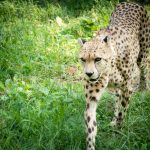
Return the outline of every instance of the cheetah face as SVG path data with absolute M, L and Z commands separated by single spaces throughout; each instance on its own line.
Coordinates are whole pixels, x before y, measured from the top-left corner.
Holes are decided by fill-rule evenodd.
M 100 78 L 102 74 L 107 73 L 109 72 L 111 64 L 111 60 L 112 52 L 109 45 L 106 40 L 107 39 L 103 39 L 102 41 L 98 38 L 96 38 L 91 41 L 83 43 L 81 49 L 79 56 L 80 59 L 83 66 L 84 74 L 86 79 L 92 81 L 92 82 L 96 81 Z

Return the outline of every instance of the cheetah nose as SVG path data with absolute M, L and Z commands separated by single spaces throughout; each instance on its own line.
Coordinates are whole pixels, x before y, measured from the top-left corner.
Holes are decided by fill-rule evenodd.
M 86 72 L 86 74 L 89 78 L 90 77 L 94 74 L 91 72 Z

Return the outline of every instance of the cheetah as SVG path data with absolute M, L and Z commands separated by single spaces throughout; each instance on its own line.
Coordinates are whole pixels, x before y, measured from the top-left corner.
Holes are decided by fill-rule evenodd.
M 86 109 L 84 114 L 87 137 L 86 138 L 87 146 L 87 150 L 95 150 L 95 140 L 97 132 L 96 117 L 96 113 L 97 105 L 104 90 L 112 87 L 116 97 L 115 106 L 114 117 L 111 123 L 112 126 L 120 127 L 122 123 L 128 108 L 131 95 L 135 90 L 143 84 L 144 88 L 146 85 L 146 70 L 148 53 L 150 46 L 150 22 L 146 10 L 141 6 L 135 3 L 124 2 L 117 5 L 111 17 L 108 27 L 100 30 L 97 34 L 92 40 L 88 41 L 79 40 L 81 47 L 79 57 L 83 66 L 84 74 L 86 105 Z

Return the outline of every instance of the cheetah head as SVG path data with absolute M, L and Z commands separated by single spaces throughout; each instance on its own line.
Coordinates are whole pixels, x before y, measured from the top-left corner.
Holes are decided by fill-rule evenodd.
M 104 73 L 107 74 L 109 73 L 109 70 L 111 70 L 111 62 L 113 54 L 113 51 L 109 43 L 110 43 L 108 40 L 108 36 L 106 35 L 104 31 L 100 33 L 95 37 L 95 38 L 90 41 L 84 41 L 80 40 L 79 43 L 80 41 L 81 48 L 80 52 L 79 57 L 83 66 L 83 68 L 85 76 L 86 79 L 91 81 L 92 82 L 97 81 Z

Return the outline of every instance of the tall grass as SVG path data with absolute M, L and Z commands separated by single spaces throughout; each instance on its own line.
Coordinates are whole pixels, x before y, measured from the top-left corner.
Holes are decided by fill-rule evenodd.
M 85 107 L 84 95 L 81 81 L 81 69 L 78 60 L 78 55 L 79 47 L 77 43 L 77 38 L 81 37 L 89 39 L 94 36 L 95 32 L 100 28 L 106 26 L 115 3 L 106 1 L 107 5 L 102 1 L 95 1 L 94 5 L 85 6 L 84 1 L 81 1 L 81 5 L 73 6 L 68 2 L 66 6 L 64 3 L 44 3 L 41 7 L 38 3 L 18 1 L 4 1 L 0 3 L 0 149 L 4 150 L 19 149 L 24 150 L 28 149 L 73 150 L 81 150 L 85 149 L 85 140 L 83 112 Z M 119 130 L 113 129 L 108 126 L 113 113 L 113 106 L 114 97 L 105 93 L 100 103 L 98 110 L 98 133 L 96 146 L 97 149 L 132 150 L 132 149 L 147 150 L 150 148 L 150 129 L 149 125 L 150 119 L 150 93 L 147 92 L 143 93 L 137 93 L 133 96 L 129 112 L 123 129 Z

